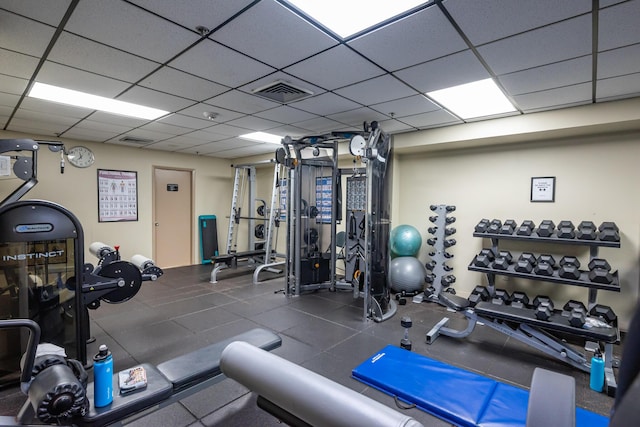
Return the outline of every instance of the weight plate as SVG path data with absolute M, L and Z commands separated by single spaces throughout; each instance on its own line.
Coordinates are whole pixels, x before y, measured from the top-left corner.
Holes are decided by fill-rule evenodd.
M 101 267 L 99 274 L 100 276 L 114 279 L 121 278 L 125 281 L 125 285 L 106 294 L 101 299 L 109 303 L 121 303 L 127 301 L 137 294 L 142 284 L 142 276 L 139 269 L 129 262 L 125 261 L 116 261 Z
M 311 228 L 307 229 L 304 235 L 304 240 L 306 244 L 311 244 L 311 245 L 315 244 L 318 240 L 319 234 L 317 229 L 315 228 Z

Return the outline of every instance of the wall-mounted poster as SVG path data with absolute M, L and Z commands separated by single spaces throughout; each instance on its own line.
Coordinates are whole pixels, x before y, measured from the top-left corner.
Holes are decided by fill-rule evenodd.
M 98 169 L 98 192 L 99 214 L 99 222 L 138 221 L 137 193 L 137 172 Z
M 332 189 L 332 177 L 316 177 L 316 206 L 318 210 L 318 214 L 316 217 L 316 223 L 331 223 L 332 219 L 332 198 L 333 194 Z

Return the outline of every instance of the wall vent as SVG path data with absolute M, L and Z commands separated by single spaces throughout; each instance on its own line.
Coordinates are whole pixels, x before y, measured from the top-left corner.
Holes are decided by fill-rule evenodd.
M 148 139 L 130 136 L 125 136 L 121 138 L 120 137 L 119 141 L 133 144 L 144 145 L 155 142 L 151 139 Z
M 262 87 L 252 90 L 253 94 L 284 104 L 302 99 L 313 95 L 313 92 L 293 85 L 287 82 L 280 80 L 274 82 Z

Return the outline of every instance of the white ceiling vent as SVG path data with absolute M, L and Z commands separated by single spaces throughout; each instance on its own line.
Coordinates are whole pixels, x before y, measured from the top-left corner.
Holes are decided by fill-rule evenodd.
M 260 88 L 252 90 L 253 94 L 284 104 L 302 99 L 313 95 L 313 92 L 293 85 L 287 82 L 280 80 L 274 82 Z
M 130 136 L 125 136 L 121 138 L 120 137 L 119 141 L 133 144 L 144 145 L 154 142 L 152 139 L 148 139 Z

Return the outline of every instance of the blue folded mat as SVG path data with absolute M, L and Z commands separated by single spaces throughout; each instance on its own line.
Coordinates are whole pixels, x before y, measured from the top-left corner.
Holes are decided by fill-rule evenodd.
M 525 427 L 529 392 L 527 391 L 426 357 L 394 346 L 389 345 L 354 369 L 351 373 L 355 379 L 408 403 L 414 404 L 419 408 L 433 415 L 458 426 L 469 427 Z M 576 427 L 606 427 L 609 421 L 607 417 L 576 407 Z

